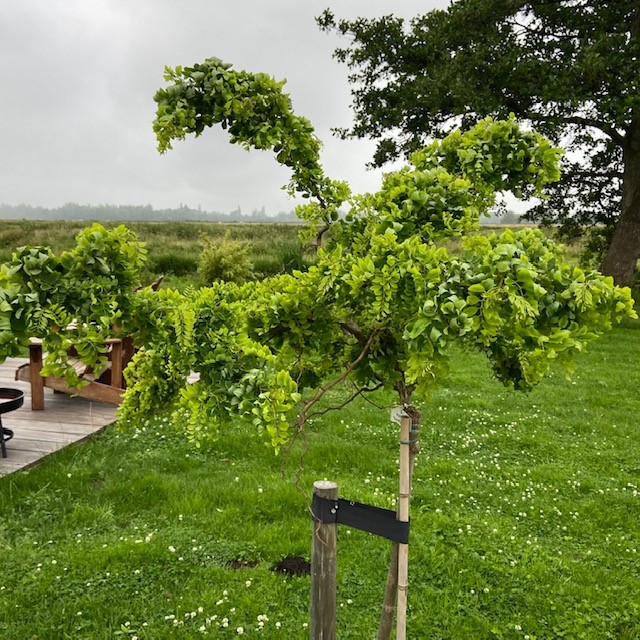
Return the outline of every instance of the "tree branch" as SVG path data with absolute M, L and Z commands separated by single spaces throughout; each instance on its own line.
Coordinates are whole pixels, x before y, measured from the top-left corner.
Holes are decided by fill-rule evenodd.
M 338 384 L 344 381 L 354 369 L 363 359 L 369 350 L 374 339 L 383 329 L 381 328 L 375 328 L 368 338 L 362 350 L 356 359 L 345 369 L 343 373 L 324 387 L 319 387 L 314 395 L 311 399 L 304 403 L 298 418 L 298 430 L 300 430 L 309 417 L 309 410 L 330 390 Z
M 350 320 L 345 322 L 340 323 L 340 327 L 344 332 L 349 334 L 356 338 L 360 344 L 364 345 L 367 341 L 367 337 L 364 331 L 353 321 Z
M 530 112 L 526 112 L 522 115 L 529 120 L 541 122 L 554 122 L 570 124 L 575 124 L 597 128 L 611 138 L 618 145 L 623 146 L 626 142 L 626 136 L 610 125 L 604 122 L 595 119 L 578 116 L 555 116 L 540 114 Z
M 320 229 L 316 235 L 315 242 L 314 241 L 316 251 L 317 251 L 321 248 L 322 244 L 322 239 L 325 233 L 329 230 L 330 226 L 328 225 Z
M 308 418 L 319 416 L 323 415 L 331 411 L 342 409 L 350 403 L 357 397 L 364 394 L 373 392 L 383 387 L 384 383 L 382 382 L 373 387 L 368 387 L 360 388 L 356 386 L 356 389 L 345 401 L 338 405 L 329 407 L 320 411 L 315 412 L 308 415 Z

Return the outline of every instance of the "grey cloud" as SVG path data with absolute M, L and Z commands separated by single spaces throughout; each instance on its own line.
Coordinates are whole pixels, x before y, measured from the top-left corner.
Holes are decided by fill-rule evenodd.
M 119 204 L 151 204 L 157 207 L 173 207 L 182 203 L 225 212 L 240 204 L 245 211 L 265 205 L 269 211 L 290 210 L 294 205 L 280 189 L 289 176 L 267 153 L 248 153 L 229 145 L 223 132 L 208 131 L 199 139 L 177 144 L 171 153 L 159 157 L 151 128 L 155 107 L 152 96 L 162 83 L 163 65 L 189 65 L 213 54 L 242 67 L 288 79 L 287 87 L 297 111 L 310 119 L 325 144 L 323 158 L 329 175 L 349 180 L 356 190 L 372 190 L 380 177 L 363 168 L 371 153 L 371 143 L 335 141 L 329 128 L 350 123 L 348 71 L 330 58 L 338 40 L 319 31 L 313 19 L 329 4 L 340 16 L 379 15 L 401 11 L 406 17 L 449 3 L 441 0 L 428 3 L 411 0 L 401 3 L 359 0 L 341 1 L 251 0 L 232 3 L 209 0 L 126 0 L 19 0 L 3 0 L 0 27 L 0 72 L 4 88 L 0 108 L 0 202 L 55 206 L 68 201 Z

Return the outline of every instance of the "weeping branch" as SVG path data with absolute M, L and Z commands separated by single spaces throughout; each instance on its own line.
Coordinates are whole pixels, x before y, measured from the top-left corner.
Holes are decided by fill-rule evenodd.
M 372 344 L 376 336 L 382 332 L 383 328 L 375 328 L 369 336 L 363 348 L 357 358 L 346 367 L 342 374 L 325 386 L 319 387 L 312 398 L 304 403 L 297 422 L 298 430 L 301 430 L 303 426 L 310 416 L 309 411 L 325 394 L 337 385 L 343 382 L 352 372 L 355 368 L 364 358 L 369 351 Z
M 353 401 L 357 397 L 367 393 L 371 393 L 383 387 L 383 383 L 379 383 L 373 387 L 364 387 L 362 388 L 356 387 L 356 389 L 345 401 L 338 405 L 329 407 L 323 410 L 312 413 L 308 415 L 308 418 L 319 416 L 323 415 L 331 411 L 338 410 L 343 408 Z

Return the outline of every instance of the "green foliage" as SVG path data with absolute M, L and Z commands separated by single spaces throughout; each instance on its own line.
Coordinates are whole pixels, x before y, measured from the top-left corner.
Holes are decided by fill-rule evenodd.
M 78 234 L 76 247 L 57 256 L 47 247 L 21 247 L 13 255 L 11 261 L 0 265 L 0 360 L 20 354 L 31 337 L 42 338 L 47 356 L 43 373 L 65 377 L 70 385 L 79 382 L 75 370 L 67 363 L 67 350 L 74 345 L 82 362 L 100 370 L 106 361 L 104 341 L 114 333 L 113 326 L 125 320 L 131 311 L 130 300 L 139 282 L 140 270 L 144 262 L 145 251 L 132 233 L 123 226 L 108 231 L 98 223 Z
M 557 226 L 566 240 L 592 233 L 601 238 L 600 227 L 607 228 L 608 243 L 592 243 L 600 252 L 597 258 L 619 284 L 629 285 L 640 253 L 640 244 L 628 242 L 631 227 L 640 222 L 640 203 L 636 197 L 640 158 L 637 142 L 640 132 L 639 64 L 640 40 L 637 3 L 633 0 L 607 1 L 537 0 L 507 3 L 501 0 L 457 0 L 445 10 L 432 10 L 407 22 L 392 15 L 369 19 L 339 20 L 328 9 L 317 19 L 321 29 L 347 36 L 350 44 L 335 51 L 335 57 L 350 66 L 355 123 L 352 128 L 340 130 L 343 137 L 371 138 L 379 141 L 373 163 L 379 166 L 401 155 L 408 156 L 430 140 L 447 134 L 462 123 L 463 128 L 488 115 L 503 119 L 513 112 L 519 120 L 529 121 L 541 132 L 573 152 L 564 159 L 562 180 L 549 189 L 549 198 L 529 212 L 529 219 Z
M 163 407 L 172 408 L 192 440 L 198 444 L 208 435 L 215 437 L 222 421 L 232 416 L 240 417 L 255 425 L 260 432 L 266 432 L 275 448 L 288 441 L 300 394 L 288 371 L 284 369 L 270 349 L 253 339 L 239 320 L 242 310 L 261 289 L 262 283 L 250 283 L 241 287 L 232 283 L 216 282 L 211 287 L 182 294 L 169 291 L 141 291 L 136 297 L 130 324 L 124 327 L 146 347 L 134 357 L 133 366 L 127 369 L 128 390 L 120 414 L 128 419 L 151 413 Z M 192 369 L 200 374 L 200 380 L 190 385 L 185 384 Z
M 424 170 L 441 166 L 454 175 L 461 175 L 471 180 L 476 190 L 484 184 L 491 193 L 509 191 L 520 198 L 542 195 L 543 188 L 560 180 L 561 176 L 558 165 L 563 150 L 551 146 L 550 142 L 536 132 L 521 130 L 512 112 L 507 120 L 496 121 L 492 118 L 485 118 L 464 134 L 459 130 L 455 130 L 443 140 L 436 140 L 424 149 L 413 153 L 411 159 L 412 165 Z
M 292 177 L 288 187 L 290 193 L 298 192 L 305 198 L 315 197 L 323 205 L 319 208 L 300 209 L 299 216 L 315 224 L 329 224 L 350 192 L 344 183 L 330 181 L 325 176 L 319 161 L 320 144 L 309 121 L 294 114 L 289 96 L 281 91 L 285 81 L 279 82 L 263 73 L 256 74 L 233 70 L 231 65 L 213 57 L 191 67 L 165 68 L 165 81 L 172 83 L 167 88 L 158 90 L 154 97 L 158 105 L 153 128 L 159 143 L 158 148 L 161 153 L 172 149 L 172 141 L 184 139 L 188 134 L 201 135 L 206 128 L 218 125 L 229 132 L 230 142 L 241 145 L 246 149 L 273 150 L 279 163 L 291 169 Z
M 471 330 L 466 338 L 487 353 L 497 377 L 506 384 L 513 384 L 518 388 L 528 389 L 539 382 L 552 362 L 563 366 L 567 373 L 571 371 L 576 354 L 584 349 L 589 341 L 611 328 L 613 322 L 634 315 L 633 302 L 629 295 L 620 295 L 613 285 L 612 279 L 593 272 L 586 273 L 565 263 L 557 247 L 539 232 L 527 230 L 518 232 L 506 231 L 498 237 L 476 238 L 468 244 L 467 263 L 462 265 L 461 281 L 467 292 L 465 314 L 471 318 Z
M 218 280 L 241 283 L 251 278 L 253 266 L 249 257 L 250 248 L 248 243 L 230 239 L 229 232 L 221 242 L 209 241 L 205 246 L 199 260 L 198 271 L 205 285 L 209 285 Z
M 201 380 L 183 391 L 177 404 L 173 391 L 160 401 L 187 413 L 188 432 L 196 441 L 208 432 L 217 433 L 222 422 L 236 415 L 261 428 L 277 449 L 314 413 L 315 404 L 333 385 L 350 380 L 357 395 L 382 387 L 398 391 L 402 402 L 409 402 L 413 391 L 428 393 L 447 370 L 451 346 L 460 341 L 487 354 L 500 380 L 521 390 L 533 387 L 553 361 L 569 369 L 576 353 L 620 317 L 634 314 L 629 291 L 594 273 L 570 270 L 552 244 L 535 232 L 510 233 L 469 246 L 464 256 L 452 258 L 441 244 L 474 228 L 493 203 L 498 191 L 511 190 L 526 196 L 541 195 L 544 186 L 557 180 L 560 152 L 538 133 L 523 131 L 512 117 L 505 121 L 484 120 L 466 132 L 457 131 L 412 156 L 412 165 L 386 176 L 379 192 L 352 197 L 339 183 L 327 180 L 317 162 L 317 148 L 311 128 L 295 143 L 305 150 L 304 167 L 314 166 L 310 174 L 295 166 L 289 188 L 313 199 L 298 210 L 320 242 L 326 229 L 327 239 L 310 269 L 237 287 L 219 283 L 211 289 L 188 293 L 180 303 L 190 305 L 196 315 L 192 326 L 183 325 L 181 331 L 193 331 L 194 354 L 185 355 Z M 212 58 L 203 65 L 167 73 L 172 86 L 156 95 L 159 106 L 155 126 L 163 151 L 169 142 L 217 123 L 231 128 L 232 138 L 248 147 L 269 148 L 286 143 L 278 123 L 291 122 L 291 135 L 301 134 L 277 83 L 262 76 L 236 72 Z M 161 357 L 140 379 L 172 377 Z M 135 419 L 138 404 L 130 397 L 125 400 L 124 415 Z M 345 201 L 350 208 L 344 219 L 337 215 L 336 207 Z M 291 167 L 292 155 L 276 155 L 281 163 Z M 266 94 L 263 101 L 253 99 L 258 88 Z M 176 318 L 164 320 L 175 331 Z

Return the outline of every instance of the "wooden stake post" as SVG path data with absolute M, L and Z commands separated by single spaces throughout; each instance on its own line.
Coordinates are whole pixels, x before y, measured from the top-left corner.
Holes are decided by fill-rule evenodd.
M 392 411 L 391 420 L 400 424 L 400 455 L 399 488 L 397 511 L 393 511 L 338 498 L 338 484 L 328 481 L 314 482 L 311 576 L 311 613 L 310 640 L 336 640 L 336 568 L 337 524 L 340 523 L 390 539 L 398 544 L 397 564 L 393 563 L 391 569 L 395 584 L 388 589 L 388 596 L 395 598 L 397 615 L 396 640 L 406 640 L 406 623 L 408 567 L 409 514 L 411 475 L 411 438 L 412 418 L 401 407 Z M 392 619 L 387 630 L 391 632 Z
M 337 523 L 320 523 L 314 518 L 312 522 L 311 597 L 310 640 L 336 640 L 336 569 Z M 319 497 L 338 501 L 338 486 L 335 482 L 327 481 L 316 481 L 314 485 L 314 491 Z
M 400 423 L 400 454 L 398 512 L 398 520 L 402 522 L 409 522 L 410 484 L 410 441 L 411 417 L 402 412 Z M 408 544 L 400 543 L 398 559 L 397 614 L 396 640 L 406 640 L 407 585 L 408 581 Z

